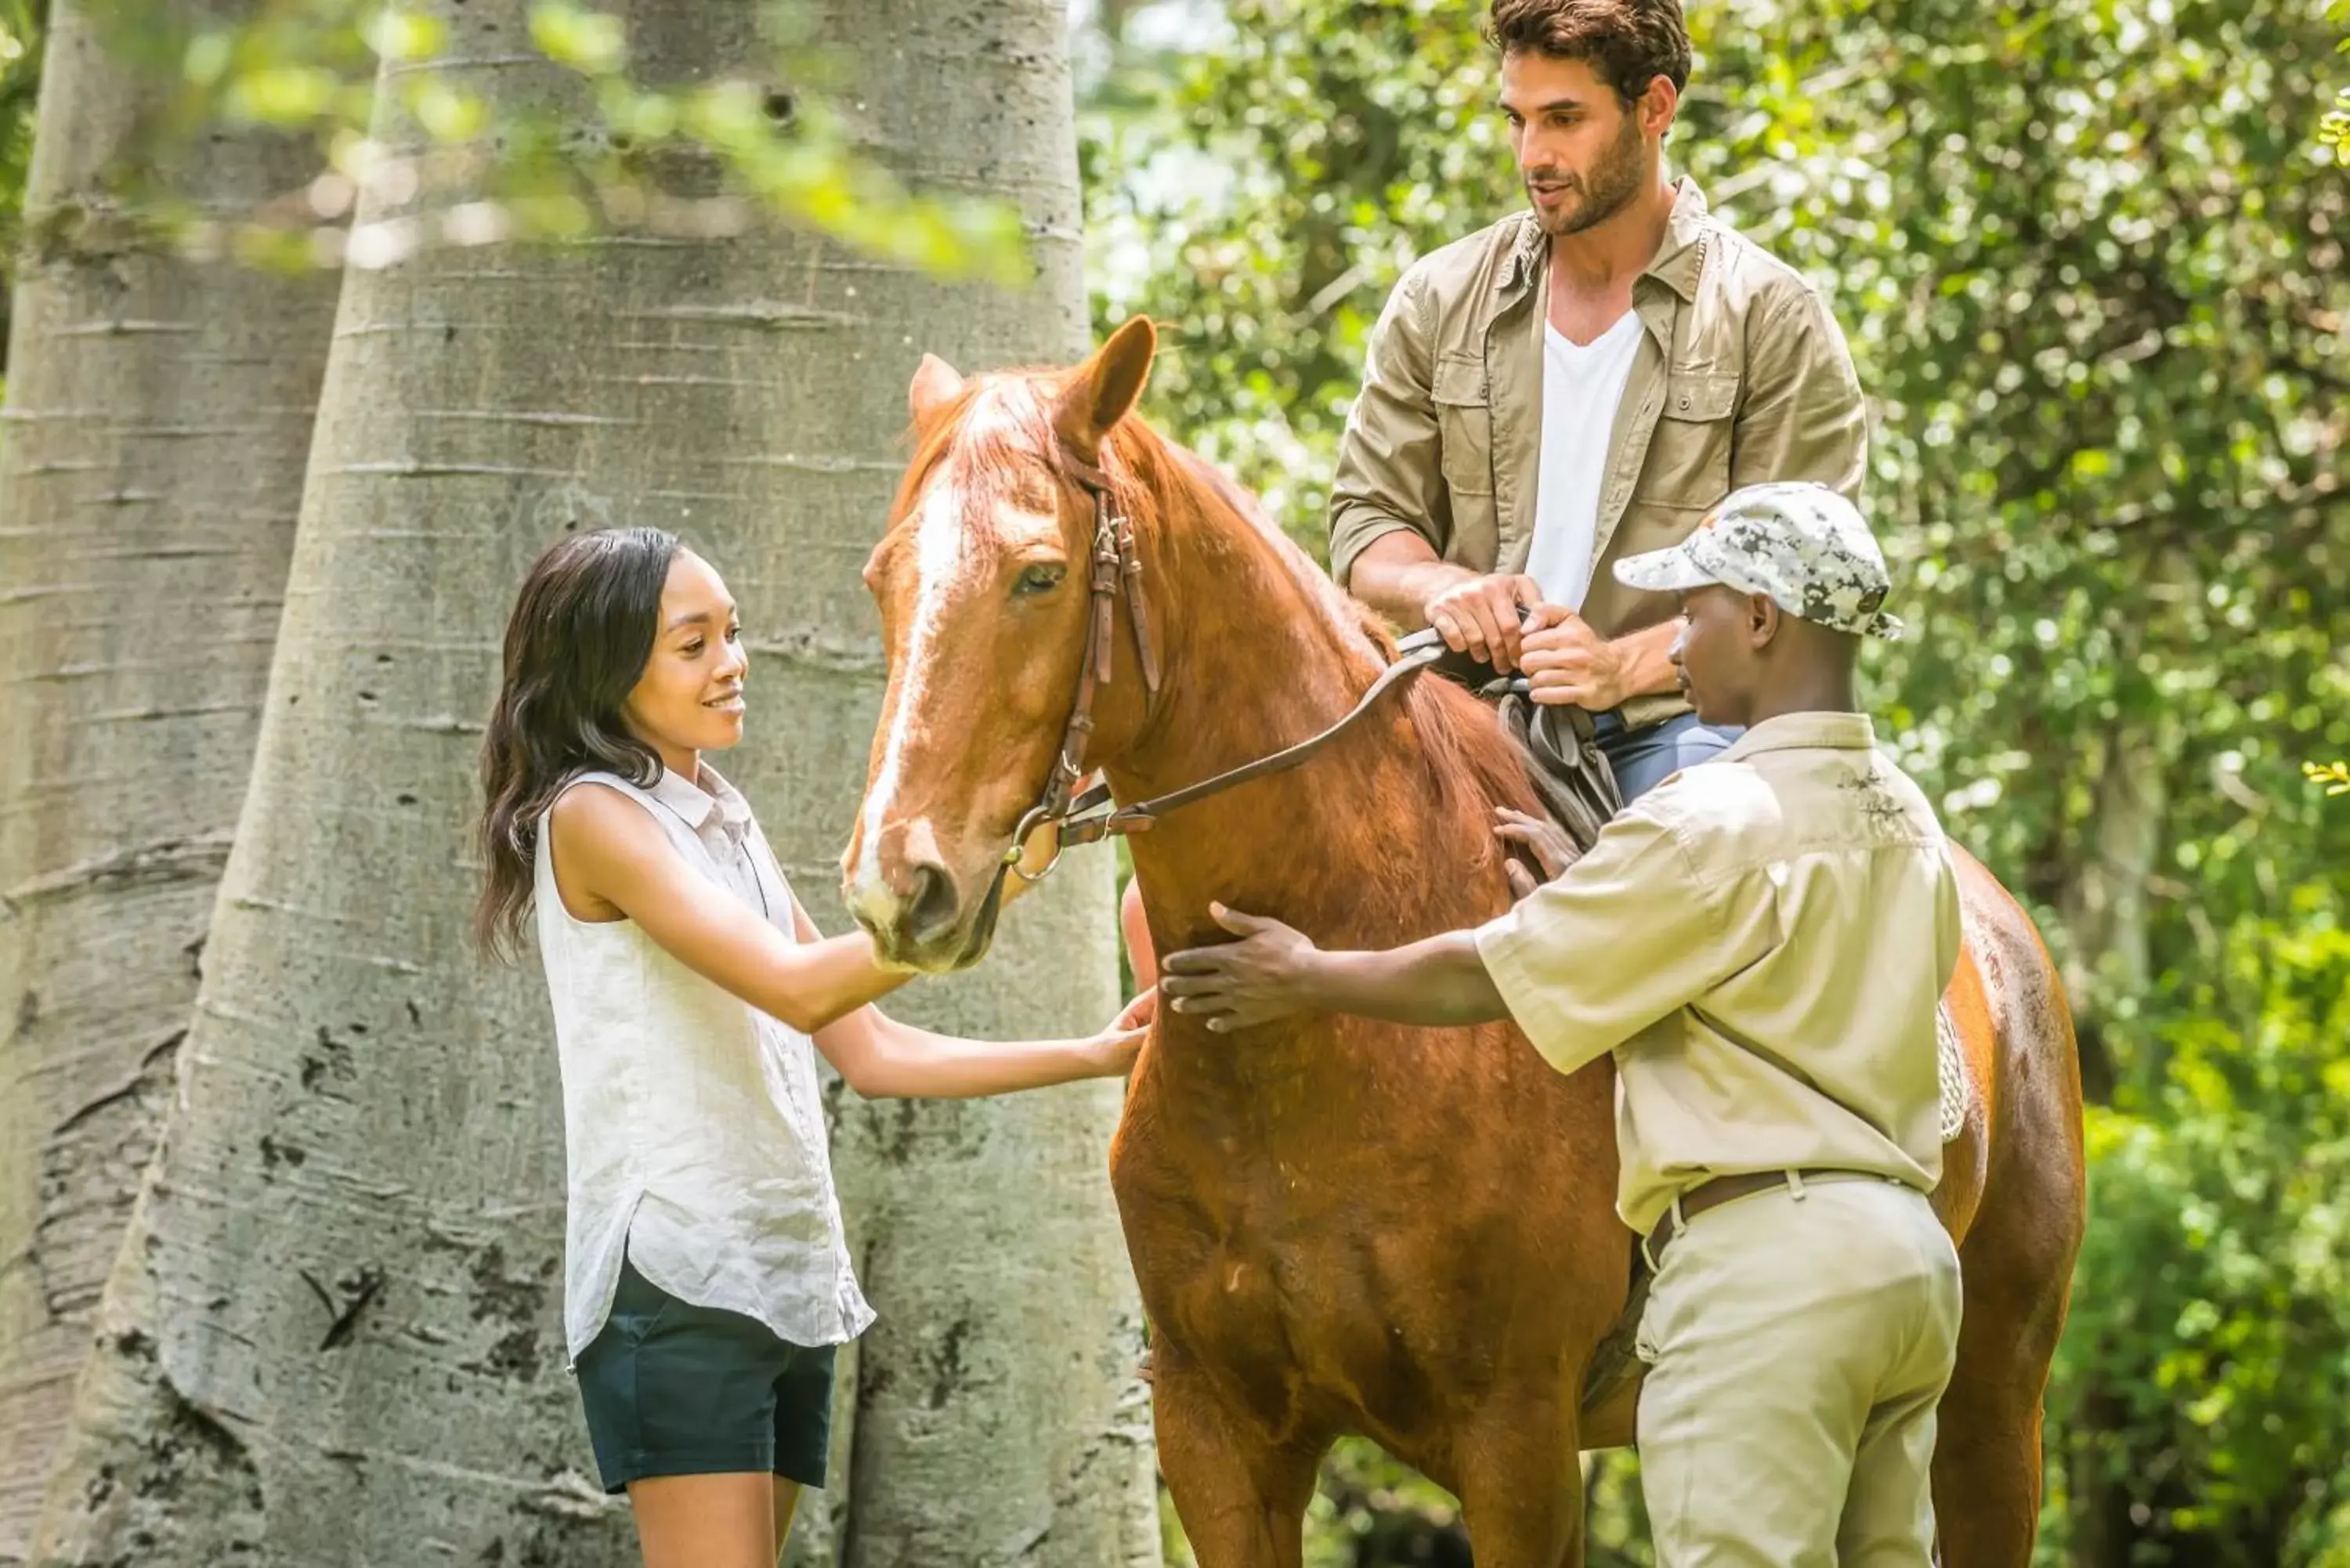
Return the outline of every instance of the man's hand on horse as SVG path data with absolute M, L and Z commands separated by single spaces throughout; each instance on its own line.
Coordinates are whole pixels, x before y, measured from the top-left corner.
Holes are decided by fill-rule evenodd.
M 1540 588 L 1532 577 L 1522 575 L 1492 574 L 1469 577 L 1446 589 L 1428 603 L 1428 622 L 1442 635 L 1451 650 L 1467 653 L 1505 675 L 1520 669 L 1523 631 L 1519 611 L 1544 609 Z
M 1544 606 L 1545 611 L 1525 628 L 1522 663 L 1529 680 L 1530 695 L 1536 703 L 1579 706 L 1595 713 L 1615 708 L 1629 696 L 1628 662 L 1622 649 L 1598 635 L 1580 615 Z
M 1160 965 L 1159 991 L 1173 1012 L 1203 1019 L 1211 1031 L 1228 1033 L 1308 1010 L 1306 981 L 1315 946 L 1303 935 L 1277 920 L 1235 911 L 1215 902 L 1210 911 L 1218 923 L 1242 940 L 1170 953 Z
M 1505 807 L 1496 807 L 1495 836 L 1506 843 L 1520 846 L 1531 854 L 1542 869 L 1542 881 L 1555 880 L 1574 859 L 1574 849 L 1565 833 L 1553 821 Z M 1505 870 L 1514 899 L 1523 899 L 1542 885 L 1521 862 L 1513 858 L 1505 861 Z

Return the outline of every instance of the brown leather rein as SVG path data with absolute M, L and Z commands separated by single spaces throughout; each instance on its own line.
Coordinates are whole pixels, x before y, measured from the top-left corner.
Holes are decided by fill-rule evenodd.
M 1141 569 L 1130 521 L 1116 507 L 1108 476 L 1103 470 L 1065 452 L 1078 484 L 1092 496 L 1095 516 L 1089 588 L 1089 634 L 1073 708 L 1043 795 L 1020 819 L 1002 866 L 1032 884 L 1048 875 L 1069 846 L 1147 831 L 1165 814 L 1209 796 L 1303 763 L 1361 719 L 1385 693 L 1414 678 L 1445 653 L 1445 644 L 1433 636 L 1406 639 L 1407 651 L 1383 671 L 1343 718 L 1306 740 L 1182 788 L 1122 807 L 1113 807 L 1106 782 L 1076 794 L 1094 723 L 1092 707 L 1098 690 L 1112 679 L 1116 602 L 1122 591 L 1127 600 L 1149 706 L 1159 697 L 1161 673 L 1140 589 Z M 1053 858 L 1033 875 L 1019 865 L 1026 841 L 1037 827 L 1057 825 Z

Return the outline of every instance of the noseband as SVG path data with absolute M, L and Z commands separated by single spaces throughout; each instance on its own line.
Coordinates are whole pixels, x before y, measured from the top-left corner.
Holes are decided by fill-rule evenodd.
M 1127 601 L 1144 682 L 1147 710 L 1158 699 L 1161 674 L 1141 592 L 1141 569 L 1130 522 L 1115 504 L 1109 477 L 1102 468 L 1064 452 L 1076 482 L 1091 497 L 1095 518 L 1089 589 L 1089 637 L 1074 704 L 1043 796 L 1020 818 L 1002 867 L 1033 884 L 1050 873 L 1068 846 L 1149 830 L 1161 815 L 1241 784 L 1300 764 L 1360 719 L 1385 692 L 1420 673 L 1446 652 L 1444 644 L 1432 634 L 1407 640 L 1402 657 L 1387 668 L 1343 718 L 1304 742 L 1178 790 L 1123 807 L 1102 812 L 1112 797 L 1105 782 L 1076 795 L 1094 724 L 1092 711 L 1096 694 L 1112 677 L 1116 602 L 1122 590 Z M 1053 857 L 1033 875 L 1019 865 L 1029 835 L 1046 824 L 1057 825 Z

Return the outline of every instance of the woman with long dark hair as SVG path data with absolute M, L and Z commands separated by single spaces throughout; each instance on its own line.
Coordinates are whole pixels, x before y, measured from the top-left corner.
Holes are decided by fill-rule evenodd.
M 795 898 L 745 801 L 702 760 L 742 739 L 745 659 L 733 603 L 715 570 L 660 530 L 634 528 L 572 535 L 543 553 L 523 585 L 506 632 L 503 684 L 484 740 L 484 882 L 475 931 L 485 950 L 512 952 L 533 915 L 556 1019 L 564 1087 L 568 1175 L 566 1333 L 604 1486 L 629 1496 L 649 1568 L 773 1568 L 801 1486 L 824 1482 L 835 1349 L 873 1321 L 852 1273 L 833 1184 L 813 1054 L 818 1049 L 865 1096 L 993 1095 L 1128 1070 L 1152 1006 L 1147 993 L 1101 1033 L 1080 1040 L 989 1043 L 939 1035 L 891 1021 L 870 1004 L 911 977 L 880 968 L 863 933 L 823 939 Z

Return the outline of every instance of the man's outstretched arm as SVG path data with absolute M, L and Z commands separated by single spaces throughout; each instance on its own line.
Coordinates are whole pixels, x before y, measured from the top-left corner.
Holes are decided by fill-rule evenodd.
M 1569 1073 L 1614 1049 L 1764 955 L 1779 940 L 1775 901 L 1748 876 L 1700 877 L 1661 790 L 1613 819 L 1588 853 L 1482 928 L 1448 932 L 1385 951 L 1319 951 L 1304 935 L 1274 920 L 1211 906 L 1212 916 L 1240 940 L 1170 955 L 1160 967 L 1162 1003 L 1223 1033 L 1302 1012 L 1341 1012 L 1419 1026 L 1457 1026 L 1513 1018 L 1553 1067 Z
M 1161 966 L 1160 994 L 1177 1012 L 1201 1017 L 1211 1031 L 1230 1032 L 1303 1012 L 1341 1012 L 1418 1026 L 1465 1025 L 1506 1019 L 1510 1011 L 1480 955 L 1473 930 L 1455 930 L 1386 951 L 1322 951 L 1299 932 L 1274 919 L 1232 911 L 1217 903 L 1210 912 L 1241 940 L 1170 954 Z

